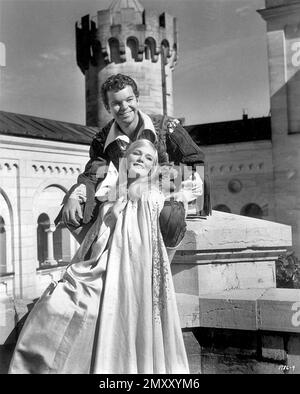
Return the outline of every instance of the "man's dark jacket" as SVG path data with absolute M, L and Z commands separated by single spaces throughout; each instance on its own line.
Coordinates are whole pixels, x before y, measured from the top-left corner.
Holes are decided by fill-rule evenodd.
M 204 202 L 202 214 L 208 216 L 211 212 L 209 183 L 204 153 L 196 144 L 187 132 L 183 127 L 180 122 L 174 122 L 174 118 L 160 115 L 149 115 L 157 132 L 158 140 L 156 144 L 158 154 L 159 164 L 173 162 L 176 166 L 181 164 L 191 166 L 204 165 L 205 169 L 204 172 L 205 176 L 204 183 Z M 102 129 L 96 134 L 92 141 L 90 148 L 90 159 L 86 165 L 84 173 L 78 176 L 78 183 L 85 183 L 87 190 L 87 200 L 85 205 L 83 223 L 88 223 L 91 219 L 97 203 L 95 196 L 96 186 L 103 178 L 99 178 L 97 172 L 100 166 L 106 166 L 108 162 L 112 161 L 117 169 L 119 165 L 119 158 L 125 155 L 127 144 L 122 140 L 118 139 L 113 142 L 104 150 L 105 143 L 109 132 L 114 121 L 113 119 Z M 144 138 L 152 140 L 153 133 L 146 130 L 139 135 L 139 138 Z
M 138 137 L 148 139 L 155 144 L 158 152 L 158 160 L 160 164 L 167 164 L 173 162 L 175 166 L 186 165 L 191 167 L 199 165 L 204 166 L 204 193 L 203 208 L 200 214 L 204 216 L 211 214 L 210 195 L 210 189 L 204 153 L 195 143 L 187 132 L 182 126 L 178 120 L 170 117 L 159 115 L 149 115 L 154 126 L 157 136 L 157 141 L 154 141 L 154 135 L 152 130 L 143 130 Z M 68 227 L 80 244 L 97 216 L 100 204 L 95 197 L 96 187 L 103 179 L 106 174 L 102 174 L 102 178 L 99 178 L 99 168 L 102 166 L 106 167 L 111 160 L 118 170 L 119 164 L 119 159 L 125 155 L 126 149 L 128 144 L 122 140 L 118 139 L 108 145 L 104 151 L 105 143 L 114 120 L 112 120 L 102 129 L 96 134 L 92 141 L 90 148 L 90 159 L 86 165 L 84 173 L 80 174 L 78 178 L 78 184 L 82 183 L 86 185 L 86 201 L 83 211 L 83 219 L 80 226 L 76 228 L 70 225 Z M 182 239 L 186 231 L 185 212 L 182 202 L 170 200 L 166 200 L 159 219 L 161 232 L 166 246 L 171 247 L 175 247 Z M 59 223 L 61 219 L 62 210 L 54 222 Z M 68 199 L 73 189 L 73 187 L 65 197 L 64 202 Z

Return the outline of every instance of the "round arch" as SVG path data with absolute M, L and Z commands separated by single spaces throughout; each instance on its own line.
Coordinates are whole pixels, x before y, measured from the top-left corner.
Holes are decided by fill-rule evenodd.
M 147 37 L 145 41 L 145 57 L 147 60 L 151 60 L 152 62 L 156 62 L 158 59 L 157 43 L 153 37 Z
M 263 217 L 263 211 L 261 207 L 258 204 L 254 203 L 248 203 L 250 204 L 246 204 L 241 210 L 241 215 L 255 218 L 259 218 L 259 219 Z
M 65 186 L 47 181 L 42 183 L 36 191 L 33 197 L 33 213 L 34 221 L 37 221 L 38 217 L 41 213 L 46 212 L 49 216 L 51 223 L 54 223 L 54 220 L 58 214 L 61 208 L 61 204 L 68 190 Z
M 47 234 L 45 230 L 47 230 L 50 226 L 50 221 L 49 216 L 45 213 L 41 213 L 38 218 L 37 223 L 37 258 L 40 266 L 42 266 L 47 257 Z
M 165 57 L 170 57 L 171 53 L 170 55 L 170 45 L 167 39 L 163 39 L 165 40 L 162 40 L 161 45 L 162 50 L 164 51 Z
M 2 271 L 4 270 L 7 272 L 14 272 L 15 266 L 14 240 L 13 211 L 12 205 L 7 195 L 4 190 L 0 187 L 0 215 L 3 219 L 2 226 L 3 235 L 2 242 L 4 247 L 4 237 L 5 239 L 5 250 L 2 257 L 5 255 L 5 269 L 4 266 L 4 261 L 3 264 Z
M 55 228 L 54 221 L 58 214 L 61 208 L 61 204 L 66 194 L 66 188 L 58 184 L 43 183 L 36 192 L 33 200 L 34 202 L 33 214 L 34 224 L 36 227 L 36 245 L 35 250 L 36 255 L 35 260 L 40 267 L 45 261 L 50 254 L 58 263 L 70 261 L 77 248 L 77 245 L 68 229 L 64 226 L 59 226 Z M 48 245 L 48 237 L 52 238 L 52 240 Z M 49 227 L 49 230 L 51 234 L 47 234 L 46 231 Z
M 108 44 L 110 56 L 110 61 L 113 63 L 117 63 L 115 64 L 121 63 L 120 48 L 120 43 L 118 39 L 113 37 L 112 37 L 108 40 Z
M 53 182 L 53 178 L 51 183 L 49 180 L 45 180 L 44 182 L 40 183 L 39 187 L 36 190 L 34 194 L 33 199 L 35 201 L 38 199 L 41 192 L 49 187 L 55 187 L 62 190 L 66 194 L 69 189 L 69 185 L 65 186 L 58 183 Z
M 6 233 L 5 222 L 4 218 L 0 215 L 0 274 L 7 272 L 7 244 Z
M 138 57 L 139 49 L 139 42 L 137 38 L 132 36 L 130 37 L 128 37 L 126 43 L 127 47 L 129 48 L 132 60 L 137 61 L 139 60 L 139 55 Z

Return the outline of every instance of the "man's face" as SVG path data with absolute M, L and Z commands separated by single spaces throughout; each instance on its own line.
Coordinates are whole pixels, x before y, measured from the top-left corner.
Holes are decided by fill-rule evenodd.
M 116 92 L 114 91 L 107 91 L 108 105 L 108 112 L 110 113 L 120 126 L 124 126 L 127 127 L 138 119 L 138 100 L 135 95 L 133 91 L 131 86 L 126 86 L 125 88 Z

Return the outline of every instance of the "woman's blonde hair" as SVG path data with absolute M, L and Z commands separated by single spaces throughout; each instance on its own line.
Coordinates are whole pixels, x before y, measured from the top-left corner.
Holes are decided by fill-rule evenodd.
M 158 182 L 158 155 L 157 150 L 152 142 L 146 139 L 139 139 L 131 144 L 128 148 L 126 152 L 125 157 L 121 159 L 119 170 L 119 196 L 127 194 L 129 199 L 135 200 L 140 198 L 144 192 L 148 191 L 152 188 L 157 188 Z M 153 160 L 153 165 L 149 172 L 147 176 L 141 176 L 137 178 L 133 181 L 129 183 L 128 174 L 128 156 L 136 149 L 140 148 L 142 147 L 146 147 L 152 149 L 154 153 Z

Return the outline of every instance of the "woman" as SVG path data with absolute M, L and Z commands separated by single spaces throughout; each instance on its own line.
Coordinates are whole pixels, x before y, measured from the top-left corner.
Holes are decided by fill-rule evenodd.
M 166 373 L 188 373 L 188 364 L 181 331 L 168 257 L 159 228 L 158 218 L 164 202 L 163 196 L 158 189 L 156 180 L 157 164 L 157 152 L 153 144 L 147 140 L 138 140 L 129 147 L 119 169 L 119 180 L 116 192 L 118 198 L 115 203 L 108 202 L 103 204 L 98 218 L 91 228 L 59 283 L 50 285 L 35 306 L 28 318 L 20 335 L 10 367 L 10 373 Z

